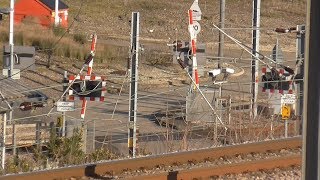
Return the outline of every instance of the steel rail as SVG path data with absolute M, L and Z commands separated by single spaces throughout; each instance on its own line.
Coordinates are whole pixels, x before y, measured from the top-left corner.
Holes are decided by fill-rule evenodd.
M 126 177 L 127 180 L 133 180 L 137 179 L 142 180 L 155 180 L 172 179 L 176 180 L 197 179 L 209 179 L 216 176 L 220 176 L 228 174 L 237 174 L 241 173 L 254 172 L 264 170 L 271 170 L 277 168 L 285 168 L 295 166 L 300 166 L 302 161 L 302 155 L 293 155 L 289 156 L 272 158 L 242 162 L 229 164 L 225 164 L 216 166 L 208 167 L 194 168 L 186 170 L 182 170 L 172 171 L 151 175 L 144 175 L 132 177 Z
M 107 174 L 117 175 L 125 171 L 130 171 L 142 169 L 152 169 L 156 167 L 163 166 L 187 164 L 189 162 L 197 162 L 210 161 L 221 157 L 241 155 L 239 154 L 259 153 L 277 151 L 284 149 L 295 149 L 302 146 L 302 141 L 301 137 L 283 139 L 259 142 L 228 146 L 204 149 L 183 152 L 179 152 L 167 154 L 143 157 L 131 159 L 116 160 L 92 164 L 81 165 L 51 170 L 42 171 L 12 175 L 1 176 L 0 179 L 13 180 L 26 180 L 43 179 L 41 180 L 50 179 L 65 179 L 73 177 L 85 177 L 83 176 L 100 178 Z

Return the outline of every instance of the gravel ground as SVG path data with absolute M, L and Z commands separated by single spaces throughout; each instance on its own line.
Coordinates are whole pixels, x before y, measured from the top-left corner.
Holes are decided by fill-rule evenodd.
M 258 180 L 275 180 L 273 179 L 282 180 L 300 180 L 302 175 L 301 172 L 301 167 L 297 167 L 292 167 L 288 169 L 275 169 L 267 171 L 261 171 L 249 173 L 237 174 L 225 175 L 227 176 L 214 177 L 211 179 L 218 180 L 234 179 L 241 180 L 246 180 L 248 179 L 253 180 L 251 179 Z
M 106 176 L 106 178 L 117 179 L 125 179 L 130 177 L 134 177 L 144 175 L 149 175 L 161 173 L 171 171 L 179 171 L 189 169 L 207 167 L 217 166 L 225 164 L 229 164 L 238 163 L 257 160 L 265 159 L 275 157 L 289 156 L 292 155 L 301 154 L 301 149 L 291 150 L 283 149 L 278 152 L 257 153 L 253 153 L 244 155 L 239 155 L 231 157 L 221 157 L 212 161 L 208 161 L 197 163 L 192 161 L 187 164 L 179 165 L 174 165 L 163 167 L 157 167 L 151 170 L 144 169 L 140 169 L 135 171 L 125 172 L 123 174 L 115 176 Z M 240 179 L 245 178 L 254 179 L 258 179 L 261 177 L 265 177 L 261 179 L 270 178 L 272 179 L 278 177 L 280 178 L 293 177 L 293 176 L 298 178 L 301 174 L 299 168 L 294 167 L 290 169 L 275 169 L 271 171 L 267 171 L 241 174 L 235 175 L 234 174 L 222 176 L 213 177 L 213 179 Z
M 280 169 L 278 168 L 266 171 L 261 171 L 248 173 L 238 174 L 233 174 L 222 176 L 211 177 L 210 180 L 276 180 L 300 180 L 302 177 L 301 167 L 299 166 L 295 166 L 297 167 L 293 167 L 285 169 Z M 83 178 L 71 178 L 67 180 L 94 180 L 98 178 L 81 177 Z M 111 179 L 119 179 L 119 177 L 108 177 Z

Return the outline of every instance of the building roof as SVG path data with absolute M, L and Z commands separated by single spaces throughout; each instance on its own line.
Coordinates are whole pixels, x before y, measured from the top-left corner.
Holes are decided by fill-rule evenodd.
M 55 10 L 55 0 L 40 0 L 40 2 L 41 2 L 51 9 L 51 10 Z M 59 10 L 63 9 L 67 9 L 69 8 L 65 3 L 60 0 L 59 1 L 59 6 L 58 8 Z

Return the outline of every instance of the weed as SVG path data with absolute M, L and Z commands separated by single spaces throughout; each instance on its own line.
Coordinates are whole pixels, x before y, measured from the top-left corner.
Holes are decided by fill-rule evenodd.
M 115 159 L 117 156 L 111 152 L 107 149 L 100 148 L 100 149 L 95 150 L 94 152 L 90 154 L 88 159 L 89 159 L 90 162 L 95 162 L 103 160 L 106 160 Z
M 23 46 L 24 44 L 24 39 L 23 32 L 19 32 L 15 34 L 14 43 L 15 45 L 19 45 Z
M 82 34 L 77 33 L 73 35 L 73 39 L 76 43 L 77 42 L 81 44 L 85 44 L 87 41 L 86 36 Z
M 29 172 L 33 170 L 34 168 L 34 161 L 31 159 L 30 158 L 16 155 L 16 156 L 13 157 L 8 159 L 5 166 L 5 172 L 8 173 L 14 173 L 25 172 Z
M 59 36 L 61 36 L 65 34 L 66 33 L 66 29 L 60 26 L 58 26 L 54 27 L 56 26 L 52 27 L 52 32 L 53 30 L 54 35 Z
M 3 42 L 8 42 L 9 40 L 9 35 L 7 31 L 1 31 L 0 34 L 0 41 Z

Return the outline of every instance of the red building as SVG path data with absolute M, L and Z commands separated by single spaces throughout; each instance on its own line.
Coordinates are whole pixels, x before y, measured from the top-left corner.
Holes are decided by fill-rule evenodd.
M 55 0 L 18 0 L 15 5 L 15 14 L 14 19 L 16 23 L 20 23 L 21 22 L 26 18 L 30 17 L 38 19 L 40 24 L 48 27 L 54 24 L 55 8 Z M 60 0 L 59 1 L 59 16 L 60 24 L 63 28 L 68 26 L 68 6 Z

